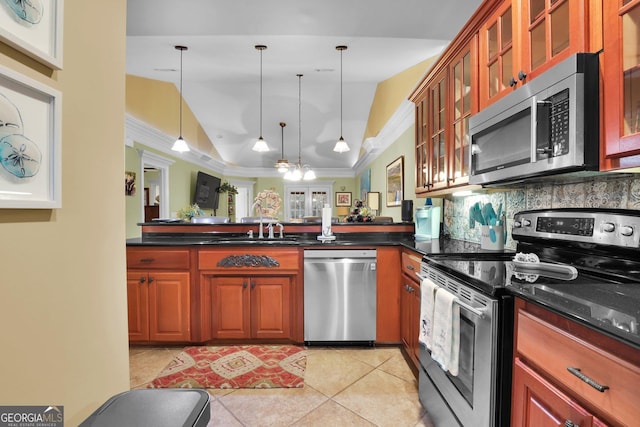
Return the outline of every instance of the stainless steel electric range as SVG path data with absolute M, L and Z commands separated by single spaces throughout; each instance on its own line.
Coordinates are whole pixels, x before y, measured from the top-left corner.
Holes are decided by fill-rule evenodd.
M 508 426 L 513 345 L 513 295 L 527 298 L 563 315 L 640 349 L 640 211 L 592 209 L 556 209 L 519 212 L 514 217 L 512 235 L 517 244 L 516 252 L 470 252 L 431 254 L 423 258 L 420 274 L 458 296 L 460 311 L 460 341 L 459 372 L 456 377 L 442 370 L 439 364 L 433 361 L 428 350 L 421 346 L 419 384 L 421 401 L 435 425 L 492 426 Z

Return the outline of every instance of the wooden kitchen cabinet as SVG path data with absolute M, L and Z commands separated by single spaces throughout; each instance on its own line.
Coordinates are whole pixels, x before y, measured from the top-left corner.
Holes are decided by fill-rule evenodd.
M 287 276 L 274 276 L 270 277 L 252 276 L 231 276 L 217 277 L 210 277 L 211 293 L 211 324 L 214 337 L 218 339 L 276 338 L 281 339 L 289 339 L 291 326 L 291 279 Z
M 505 0 L 494 2 L 499 4 L 497 8 L 484 22 L 479 31 L 479 81 L 480 109 L 484 108 L 542 73 L 574 53 L 588 51 L 588 32 L 587 17 L 589 1 L 580 0 Z
M 134 342 L 185 342 L 191 340 L 191 300 L 191 275 L 189 271 L 189 250 L 127 248 L 127 285 L 129 341 Z
M 215 249 L 200 250 L 198 254 L 198 267 L 200 271 L 201 319 L 202 340 L 221 339 L 256 339 L 301 340 L 302 326 L 300 302 L 301 288 L 298 283 L 301 259 L 298 248 L 263 249 L 252 247 L 251 248 Z
M 605 425 L 586 410 L 569 397 L 560 391 L 518 358 L 516 357 L 513 374 L 513 394 L 514 410 L 512 416 L 512 425 L 526 427 L 555 426 L 574 426 L 587 427 L 597 425 Z
M 515 320 L 515 352 L 512 397 L 512 425 L 524 426 L 555 425 L 573 425 L 564 423 L 569 420 L 576 425 L 634 425 L 640 417 L 640 408 L 637 404 L 637 388 L 640 383 L 640 352 L 620 342 L 536 305 L 518 299 L 516 303 Z
M 416 103 L 416 193 L 420 194 L 442 190 L 467 184 L 469 171 L 469 117 L 477 110 L 476 69 L 476 38 L 472 37 L 470 41 L 451 54 L 450 60 L 438 72 L 433 74 L 412 100 Z
M 417 254 L 406 251 L 402 253 L 402 277 L 400 294 L 401 294 L 400 304 L 401 314 L 401 337 L 404 348 L 415 368 L 419 368 L 419 340 L 418 342 L 420 323 L 420 304 L 421 298 L 419 277 L 415 274 L 420 272 L 420 265 L 421 259 Z
M 604 48 L 602 64 L 603 80 L 603 108 L 605 136 L 604 149 L 605 158 L 611 163 L 602 169 L 640 166 L 640 11 L 640 0 L 608 0 L 603 3 L 603 32 Z
M 395 246 L 380 246 L 376 248 L 377 255 L 376 270 L 376 343 L 383 344 L 400 344 L 400 288 L 399 283 L 400 279 L 398 274 L 401 264 L 401 251 L 399 247 Z

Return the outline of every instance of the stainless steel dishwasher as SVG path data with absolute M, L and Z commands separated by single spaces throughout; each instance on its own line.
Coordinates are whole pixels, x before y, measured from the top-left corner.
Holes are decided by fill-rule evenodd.
M 306 343 L 335 342 L 367 342 L 372 345 L 376 338 L 376 250 L 348 249 L 304 250 L 304 339 Z

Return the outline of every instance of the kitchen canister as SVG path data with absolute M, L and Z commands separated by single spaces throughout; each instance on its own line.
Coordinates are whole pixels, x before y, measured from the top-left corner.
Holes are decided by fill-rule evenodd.
M 481 248 L 488 250 L 503 250 L 505 242 L 504 241 L 504 226 L 484 225 L 481 228 Z

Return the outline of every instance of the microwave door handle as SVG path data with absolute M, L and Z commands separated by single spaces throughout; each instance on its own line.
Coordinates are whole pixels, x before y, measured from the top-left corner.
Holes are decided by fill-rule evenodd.
M 531 101 L 531 135 L 530 148 L 531 150 L 530 155 L 531 163 L 535 163 L 537 160 L 537 136 L 538 102 L 536 96 L 532 96 Z

